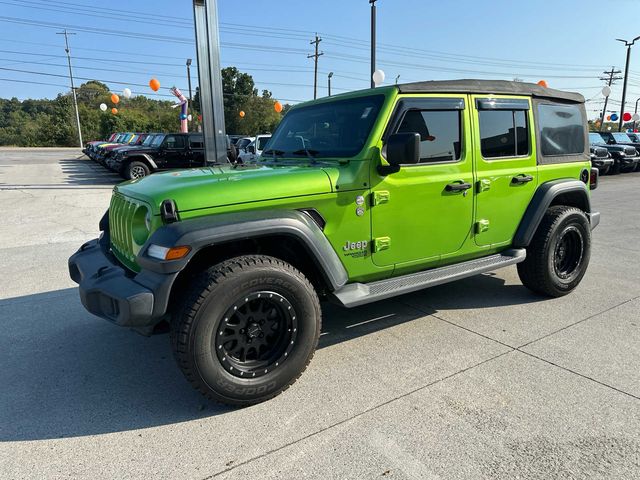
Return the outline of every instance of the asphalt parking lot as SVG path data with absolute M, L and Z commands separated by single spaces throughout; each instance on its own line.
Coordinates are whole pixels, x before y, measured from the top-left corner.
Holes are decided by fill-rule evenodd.
M 85 241 L 98 235 L 97 222 L 108 205 L 111 188 L 119 179 L 71 149 L 0 150 L 0 202 L 3 218 L 0 236 L 0 479 L 47 478 L 323 479 L 584 478 L 634 479 L 640 475 L 640 172 L 603 178 L 592 199 L 603 218 L 595 233 L 590 269 L 580 287 L 568 297 L 550 300 L 532 294 L 521 285 L 514 267 L 352 310 L 325 305 L 321 344 L 309 368 L 294 386 L 272 401 L 241 410 L 212 404 L 191 388 L 174 363 L 166 334 L 147 338 L 114 326 L 85 312 L 67 272 L 67 258 Z

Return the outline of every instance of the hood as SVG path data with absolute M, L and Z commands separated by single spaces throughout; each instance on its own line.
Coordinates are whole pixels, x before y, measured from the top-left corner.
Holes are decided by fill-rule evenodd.
M 173 171 L 153 175 L 119 185 L 114 189 L 123 194 L 150 203 L 157 212 L 163 200 L 170 199 L 175 201 L 178 211 L 183 211 L 228 205 L 326 193 L 334 191 L 326 168 L 297 166 L 285 167 L 256 166 L 236 168 L 225 166 Z

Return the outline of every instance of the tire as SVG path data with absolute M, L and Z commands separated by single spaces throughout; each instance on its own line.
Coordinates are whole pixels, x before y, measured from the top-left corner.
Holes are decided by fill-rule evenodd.
M 612 165 L 609 173 L 612 175 L 616 175 L 621 173 L 621 166 L 619 162 L 614 162 L 614 164 Z
M 575 207 L 563 206 L 555 206 L 549 208 L 539 226 L 530 244 L 527 248 L 527 256 L 525 260 L 517 265 L 518 273 L 523 284 L 532 291 L 552 297 L 558 297 L 566 295 L 576 288 L 586 272 L 590 258 L 591 244 L 591 232 L 589 220 L 583 211 Z
M 599 173 L 600 176 L 603 176 L 608 174 L 612 166 L 608 165 L 604 167 L 603 167 L 601 171 Z
M 150 175 L 150 170 L 148 166 L 144 163 L 139 161 L 130 161 L 125 168 L 125 179 L 130 180 L 144 177 Z
M 292 385 L 307 367 L 316 349 L 321 327 L 321 311 L 318 297 L 313 287 L 303 274 L 290 265 L 276 258 L 260 255 L 248 255 L 227 260 L 195 275 L 183 296 L 183 300 L 172 316 L 170 337 L 174 356 L 181 370 L 193 386 L 211 400 L 232 405 L 247 406 L 267 400 L 279 394 Z

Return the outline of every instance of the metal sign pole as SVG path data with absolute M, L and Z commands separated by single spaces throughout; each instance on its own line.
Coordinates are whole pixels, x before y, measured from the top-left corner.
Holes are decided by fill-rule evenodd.
M 200 106 L 201 110 L 206 164 L 218 162 L 218 163 L 227 163 L 227 153 L 225 129 L 222 81 L 221 73 L 219 32 L 216 0 L 193 0 L 199 81 Z

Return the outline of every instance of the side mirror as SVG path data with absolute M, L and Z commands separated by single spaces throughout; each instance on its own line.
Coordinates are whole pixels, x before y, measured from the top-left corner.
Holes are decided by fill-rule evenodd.
M 255 154 L 256 152 L 255 146 L 251 145 L 247 147 L 246 150 L 247 151 L 252 154 Z
M 402 164 L 417 164 L 420 160 L 420 133 L 410 132 L 408 133 L 398 133 L 390 135 L 386 144 L 386 157 L 389 165 L 379 165 L 378 170 L 381 175 L 386 175 L 398 172 Z

